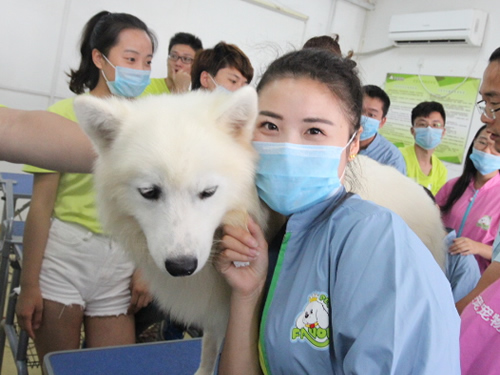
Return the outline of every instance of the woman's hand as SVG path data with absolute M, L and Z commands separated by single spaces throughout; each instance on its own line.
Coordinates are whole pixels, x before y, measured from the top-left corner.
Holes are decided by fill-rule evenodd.
M 27 332 L 31 339 L 35 339 L 35 331 L 40 328 L 42 320 L 43 304 L 43 300 L 40 288 L 36 286 L 31 287 L 23 286 L 16 304 L 16 310 L 17 320 L 20 327 Z
M 226 279 L 233 290 L 233 295 L 236 294 L 241 297 L 251 297 L 260 294 L 264 285 L 267 276 L 268 260 L 268 246 L 260 227 L 249 217 L 248 224 L 248 231 L 242 228 L 226 225 L 223 229 L 223 236 L 221 246 L 222 250 L 217 260 L 217 267 L 219 271 Z M 233 262 L 250 262 L 249 266 L 236 267 Z
M 149 292 L 149 285 L 142 277 L 140 269 L 136 269 L 133 274 L 131 280 L 130 286 L 131 294 L 131 298 L 130 305 L 128 311 L 129 314 L 134 314 L 141 309 L 149 304 L 153 300 L 152 296 Z
M 474 241 L 466 237 L 459 237 L 454 240 L 452 245 L 450 246 L 449 251 L 452 255 L 470 255 L 468 254 L 480 255 L 486 259 L 491 260 L 492 252 L 492 247 L 482 243 Z

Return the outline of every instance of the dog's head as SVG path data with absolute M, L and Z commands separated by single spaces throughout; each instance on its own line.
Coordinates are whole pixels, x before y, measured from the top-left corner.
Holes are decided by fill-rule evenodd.
M 115 98 L 99 99 L 89 96 L 81 96 L 75 100 L 75 111 L 81 126 L 94 144 L 98 154 L 95 170 L 95 178 L 99 209 L 104 228 L 122 244 L 137 261 L 150 256 L 158 267 L 177 277 L 194 273 L 203 267 L 210 255 L 214 232 L 229 212 L 246 209 L 255 204 L 254 181 L 256 154 L 251 145 L 257 112 L 257 94 L 253 88 L 245 87 L 232 94 L 220 93 L 194 92 L 182 95 L 166 95 L 133 100 Z M 146 241 L 149 253 L 139 248 Z
M 299 328 L 321 328 L 325 329 L 329 327 L 329 316 L 328 311 L 324 303 L 316 300 L 309 303 L 306 307 L 304 311 L 298 318 L 295 325 Z

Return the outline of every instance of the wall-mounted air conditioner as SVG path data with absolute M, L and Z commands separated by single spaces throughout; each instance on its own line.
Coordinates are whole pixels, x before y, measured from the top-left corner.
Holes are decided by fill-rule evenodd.
M 487 13 L 481 10 L 470 9 L 456 10 L 422 13 L 392 15 L 389 27 L 389 37 L 396 46 L 427 45 L 460 45 L 481 46 L 485 29 L 487 17 Z

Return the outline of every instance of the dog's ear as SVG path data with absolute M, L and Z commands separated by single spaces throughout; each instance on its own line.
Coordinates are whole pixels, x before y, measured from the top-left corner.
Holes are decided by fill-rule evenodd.
M 76 98 L 74 102 L 74 108 L 76 116 L 81 127 L 88 136 L 96 148 L 99 153 L 107 150 L 115 139 L 119 131 L 122 120 L 127 114 L 129 110 L 128 100 L 112 97 L 104 99 L 94 97 L 90 95 L 83 95 Z
M 250 86 L 246 86 L 229 95 L 227 100 L 222 107 L 222 113 L 218 119 L 218 123 L 227 128 L 236 139 L 248 143 L 253 139 L 253 135 L 258 109 L 258 101 L 257 94 L 254 88 Z

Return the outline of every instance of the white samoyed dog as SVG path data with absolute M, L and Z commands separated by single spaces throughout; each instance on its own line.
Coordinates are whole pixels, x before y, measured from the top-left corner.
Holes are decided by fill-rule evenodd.
M 133 101 L 116 98 L 98 99 L 88 95 L 76 98 L 74 107 L 81 126 L 91 139 L 98 153 L 95 169 L 95 181 L 99 211 L 103 226 L 123 247 L 140 269 L 158 303 L 173 319 L 202 328 L 204 333 L 201 364 L 196 374 L 209 374 L 213 372 L 216 356 L 224 336 L 227 322 L 230 290 L 223 278 L 216 270 L 211 261 L 214 233 L 221 224 L 230 224 L 245 227 L 248 213 L 264 228 L 266 219 L 255 189 L 254 178 L 257 155 L 251 145 L 257 113 L 257 96 L 254 89 L 247 87 L 232 95 L 223 93 L 217 94 L 200 91 L 182 95 L 154 96 Z
M 212 257 L 215 252 L 214 235 L 223 223 L 245 227 L 248 214 L 252 215 L 262 228 L 266 227 L 267 211 L 259 201 L 254 184 L 255 167 L 258 156 L 251 145 L 257 112 L 257 94 L 253 88 L 245 87 L 232 94 L 197 91 L 181 95 L 153 96 L 132 101 L 118 98 L 100 99 L 90 96 L 82 96 L 75 99 L 75 111 L 80 124 L 95 146 L 98 156 L 95 166 L 95 180 L 99 210 L 103 226 L 123 247 L 140 269 L 158 303 L 173 319 L 202 328 L 204 333 L 201 363 L 196 375 L 213 373 L 215 360 L 226 330 L 230 291 L 228 286 L 212 264 Z M 345 173 L 351 183 L 349 189 L 402 215 L 404 219 L 412 219 L 412 209 L 417 219 L 406 221 L 419 235 L 429 228 L 424 237 L 432 237 L 434 241 L 422 241 L 428 245 L 437 244 L 443 229 L 439 224 L 433 228 L 411 225 L 423 221 L 435 224 L 439 221 L 439 213 L 420 187 L 394 169 L 360 157 Z M 438 260 L 442 247 L 430 249 Z M 268 231 L 268 240 L 279 226 L 274 222 L 274 229 Z M 426 199 L 430 204 L 420 204 L 419 199 Z M 399 204 L 402 199 L 410 202 L 404 205 Z M 370 170 L 363 178 L 365 166 Z

